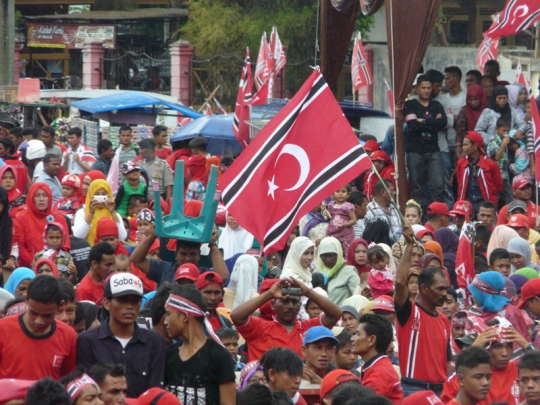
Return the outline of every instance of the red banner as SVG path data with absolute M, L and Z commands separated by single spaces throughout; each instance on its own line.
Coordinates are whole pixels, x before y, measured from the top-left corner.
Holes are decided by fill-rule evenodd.
M 115 49 L 116 43 L 116 29 L 115 25 L 90 25 L 68 24 L 46 23 L 27 23 L 27 42 L 29 47 L 61 48 L 62 49 L 82 49 L 85 41 L 90 40 L 103 43 L 103 47 L 109 49 Z

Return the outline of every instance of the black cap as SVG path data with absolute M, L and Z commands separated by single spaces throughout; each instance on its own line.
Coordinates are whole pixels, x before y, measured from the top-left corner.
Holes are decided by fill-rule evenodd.
M 189 147 L 191 148 L 206 147 L 208 144 L 208 140 L 202 136 L 196 136 L 196 137 L 192 139 L 189 143 Z

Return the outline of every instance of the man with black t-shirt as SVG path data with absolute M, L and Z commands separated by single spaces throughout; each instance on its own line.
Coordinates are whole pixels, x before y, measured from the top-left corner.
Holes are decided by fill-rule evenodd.
M 406 101 L 403 112 L 408 129 L 405 139 L 405 149 L 407 153 L 407 165 L 409 172 L 409 179 L 411 186 L 411 198 L 422 204 L 427 204 L 424 200 L 425 195 L 424 191 L 428 178 L 432 187 L 433 201 L 444 202 L 444 176 L 440 175 L 444 172 L 444 165 L 438 142 L 438 131 L 444 129 L 447 124 L 447 118 L 444 108 L 438 101 L 430 100 L 432 85 L 429 79 L 425 74 L 417 78 L 418 90 L 418 99 Z
M 399 351 L 399 363 L 402 377 L 401 382 L 405 396 L 417 391 L 426 390 L 432 390 L 440 396 L 443 384 L 447 377 L 447 364 L 451 357 L 451 349 L 450 342 L 451 330 L 448 318 L 436 308 L 444 303 L 449 285 L 445 275 L 440 267 L 430 266 L 421 271 L 418 280 L 419 290 L 415 303 L 409 301 L 408 281 L 411 265 L 411 256 L 414 245 L 414 234 L 410 226 L 404 226 L 403 235 L 406 241 L 406 247 L 396 273 L 394 302 L 397 320 L 396 328 Z
M 165 306 L 166 313 L 165 326 L 171 339 L 182 341 L 168 347 L 166 351 L 165 383 L 166 389 L 176 395 L 183 404 L 236 405 L 235 365 L 230 353 L 221 343 L 205 316 L 207 309 L 206 303 L 201 293 L 193 288 L 186 286 L 175 286 Z M 203 326 L 204 324 L 211 338 L 206 337 Z

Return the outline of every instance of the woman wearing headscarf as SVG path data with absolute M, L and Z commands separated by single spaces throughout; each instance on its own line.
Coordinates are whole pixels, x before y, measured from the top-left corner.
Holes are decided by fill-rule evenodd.
M 103 172 L 96 170 L 92 170 L 90 171 L 79 175 L 81 182 L 81 186 L 79 189 L 80 196 L 84 202 L 84 200 L 87 194 L 89 188 L 92 182 L 99 179 L 104 180 L 108 180 Z
M 519 234 L 512 228 L 505 225 L 499 225 L 495 227 L 488 244 L 487 253 L 486 257 L 489 258 L 493 250 L 500 248 L 507 250 L 508 243 L 515 238 L 520 238 Z
M 206 157 L 199 155 L 192 155 L 186 163 L 186 173 L 190 181 L 187 188 L 186 195 L 186 201 L 197 200 L 204 200 L 208 180 L 209 174 L 206 165 L 207 161 Z
M 487 107 L 488 102 L 482 87 L 478 85 L 472 85 L 467 89 L 466 100 L 466 105 L 461 108 L 456 125 L 456 143 L 460 149 L 463 139 L 468 131 L 472 131 L 474 130 L 483 110 Z
M 430 253 L 434 254 L 438 257 L 441 262 L 442 267 L 445 263 L 444 261 L 444 257 L 441 245 L 437 242 L 433 241 L 429 241 L 425 243 L 424 244 L 425 253 L 427 254 Z
M 43 238 L 43 234 L 45 227 L 48 223 L 57 222 L 67 227 L 65 217 L 52 211 L 53 202 L 52 193 L 48 185 L 44 183 L 34 183 L 30 188 L 27 199 L 27 209 L 19 212 L 14 222 L 14 229 L 15 239 L 18 244 L 19 252 L 19 266 L 26 267 L 30 267 L 36 253 L 44 249 L 45 243 Z M 70 249 L 70 245 L 69 238 L 66 238 L 63 248 L 68 252 Z
M 219 246 L 223 251 L 223 258 L 226 260 L 239 253 L 245 253 L 254 246 L 254 236 L 237 223 L 230 213 L 227 213 L 226 225 L 219 238 Z
M 365 273 L 366 275 L 371 270 L 371 266 L 369 265 L 367 257 L 368 244 L 363 238 L 359 238 L 354 240 L 349 246 L 346 260 L 347 264 L 352 266 L 356 269 L 359 276 Z
M 6 165 L 0 169 L 1 186 L 3 186 L 7 193 L 7 197 L 9 202 L 6 206 L 7 210 L 12 218 L 15 218 L 18 211 L 24 208 L 24 206 L 26 203 L 26 195 L 22 191 L 17 188 L 17 179 L 15 170 L 10 166 Z
M 527 97 L 527 89 L 523 85 L 516 83 L 516 84 L 504 86 L 508 89 L 508 101 L 510 105 L 516 112 L 517 116 L 524 120 L 525 117 L 525 108 L 523 95 L 525 95 L 525 100 Z
M 260 365 L 258 361 L 253 361 L 246 364 L 242 369 L 240 373 L 240 380 L 238 386 L 238 391 L 242 391 L 247 387 L 252 384 L 259 383 L 267 385 L 262 366 Z
M 537 273 L 540 271 L 540 267 L 535 263 L 531 261 L 532 255 L 531 249 L 529 243 L 524 239 L 520 237 L 510 240 L 506 250 L 510 253 L 512 265 L 512 274 L 523 268 L 530 268 L 534 269 Z
M 73 229 L 73 236 L 84 239 L 92 246 L 94 245 L 97 232 L 97 224 L 101 218 L 110 218 L 116 223 L 118 230 L 120 240 L 126 240 L 127 233 L 121 217 L 115 212 L 115 204 L 111 188 L 107 181 L 99 179 L 92 182 L 87 192 L 84 210 L 81 208 L 75 215 Z M 103 203 L 102 199 L 106 200 Z
M 36 276 L 43 275 L 50 275 L 56 277 L 60 276 L 58 269 L 54 262 L 51 259 L 45 258 L 40 259 L 34 264 L 33 269 L 36 275 Z
M 19 267 L 12 273 L 8 280 L 5 284 L 4 289 L 16 297 L 23 295 L 26 297 L 26 290 L 27 292 L 29 282 L 36 277 L 35 273 L 29 268 L 25 267 Z
M 355 308 L 358 312 L 360 314 L 362 314 L 364 309 L 369 302 L 370 302 L 368 298 L 364 297 L 364 296 L 356 294 L 348 298 L 343 301 L 343 306 L 351 306 Z
M 294 239 L 292 243 L 281 273 L 280 278 L 293 278 L 301 282 L 311 288 L 312 284 L 311 264 L 314 257 L 314 244 L 308 237 L 301 236 Z
M 440 244 L 443 254 L 444 264 L 448 272 L 452 286 L 457 289 L 457 280 L 455 270 L 455 264 L 458 245 L 459 241 L 459 237 L 452 231 L 446 227 L 436 229 L 435 234 L 436 241 Z
M 228 287 L 231 290 L 235 292 L 235 298 L 231 309 L 235 308 L 239 305 L 251 299 L 253 295 L 258 292 L 258 270 L 259 264 L 256 258 L 248 254 L 244 254 L 239 257 L 236 262 L 233 269 Z
M 501 292 L 506 285 L 505 278 L 502 274 L 494 271 L 489 271 L 477 275 L 468 287 L 468 289 L 472 296 L 474 304 L 469 311 L 470 315 L 478 316 L 483 319 L 486 324 L 493 319 L 497 317 L 501 317 L 506 318 L 519 333 L 530 343 L 530 335 L 527 326 L 526 321 L 518 308 L 511 304 L 509 299 L 503 296 Z
M 14 251 L 12 251 L 13 243 L 13 221 L 9 213 L 8 195 L 4 187 L 0 186 L 0 254 L 3 260 L 4 268 L 9 260 L 10 270 L 15 270 L 15 264 L 13 257 L 18 256 L 18 248 Z M 6 272 L 5 275 L 5 280 L 9 274 Z
M 317 272 L 325 274 L 328 278 L 328 298 L 336 305 L 341 306 L 344 300 L 352 296 L 360 280 L 356 268 L 346 264 L 343 255 L 341 243 L 335 237 L 325 237 L 320 243 L 318 251 L 317 268 Z
M 517 131 L 515 136 L 519 139 L 520 137 L 525 135 L 526 123 L 517 114 L 515 109 L 511 107 L 508 101 L 508 89 L 503 86 L 496 86 L 487 106 L 483 111 L 474 129 L 474 131 L 478 133 L 483 137 L 484 145 L 488 145 L 493 140 L 496 135 L 496 124 L 498 119 L 502 117 L 508 119 L 511 123 L 511 129 L 516 129 Z

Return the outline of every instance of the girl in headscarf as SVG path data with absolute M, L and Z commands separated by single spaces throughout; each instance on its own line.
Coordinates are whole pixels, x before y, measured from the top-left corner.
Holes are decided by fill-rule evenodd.
M 237 223 L 230 213 L 227 213 L 226 225 L 219 238 L 219 246 L 223 251 L 223 257 L 225 261 L 238 253 L 245 253 L 254 246 L 254 236 Z
M 200 155 L 192 155 L 187 162 L 186 167 L 186 173 L 190 181 L 187 188 L 186 195 L 186 201 L 197 200 L 204 200 L 207 183 L 209 175 L 206 166 L 207 158 Z
M 42 258 L 35 263 L 33 267 L 36 276 L 45 275 L 50 275 L 55 277 L 59 277 L 59 272 L 56 265 L 55 264 L 52 260 L 46 258 Z
M 467 90 L 466 99 L 466 105 L 461 108 L 456 125 L 456 144 L 460 145 L 468 131 L 472 131 L 474 130 L 483 110 L 487 107 L 488 102 L 482 87 L 478 85 L 471 85 Z
M 500 248 L 507 250 L 507 246 L 510 241 L 515 238 L 520 238 L 519 234 L 512 228 L 505 225 L 499 225 L 495 227 L 488 244 L 487 252 L 487 256 L 488 260 L 493 250 Z
M 30 188 L 27 199 L 27 209 L 19 212 L 14 222 L 15 234 L 19 249 L 19 266 L 27 267 L 31 267 L 35 254 L 43 249 L 45 245 L 43 237 L 43 232 L 47 223 L 57 222 L 65 226 L 66 222 L 64 217 L 59 214 L 52 211 L 53 200 L 51 191 L 48 185 L 44 183 L 34 183 Z M 62 249 L 66 251 L 70 250 L 69 238 L 66 239 Z
M 94 245 L 97 231 L 97 224 L 101 218 L 111 218 L 118 226 L 120 240 L 125 240 L 127 235 L 122 218 L 115 212 L 115 204 L 111 188 L 107 181 L 99 179 L 92 182 L 87 192 L 84 210 L 82 208 L 75 214 L 73 229 L 73 236 L 84 239 L 92 246 Z
M 13 221 L 8 211 L 9 207 L 8 199 L 8 195 L 4 187 L 0 187 L 0 254 L 5 264 L 12 255 Z
M 16 174 L 12 167 L 6 165 L 0 169 L 0 174 L 1 184 L 7 192 L 7 197 L 9 202 L 6 206 L 6 208 L 12 218 L 15 218 L 18 211 L 24 208 L 24 206 L 26 203 L 26 196 L 17 187 L 17 181 Z
M 527 90 L 523 85 L 519 84 L 515 84 L 511 85 L 504 86 L 508 89 L 508 101 L 511 107 L 515 109 L 517 116 L 524 120 L 525 117 L 525 108 L 523 96 L 525 96 L 525 100 L 527 97 Z
M 508 244 L 507 247 L 508 252 L 510 253 L 512 266 L 512 274 L 523 268 L 532 268 L 538 273 L 540 270 L 539 266 L 535 263 L 531 261 L 532 254 L 530 246 L 526 240 L 520 237 L 512 239 Z
M 496 86 L 487 106 L 483 111 L 478 121 L 474 130 L 482 136 L 484 141 L 484 145 L 488 145 L 493 140 L 496 135 L 496 124 L 498 119 L 502 117 L 511 121 L 511 129 L 515 129 L 519 132 L 515 135 L 518 137 L 525 135 L 526 123 L 517 114 L 515 109 L 511 107 L 508 101 L 508 89 L 503 86 Z
M 292 243 L 281 273 L 280 278 L 293 278 L 301 282 L 311 288 L 312 284 L 311 264 L 314 257 L 314 243 L 308 238 L 304 236 L 301 236 L 294 239 Z
M 239 305 L 251 299 L 253 294 L 257 293 L 258 279 L 258 270 L 259 264 L 256 258 L 248 254 L 244 254 L 238 258 L 231 274 L 231 279 L 228 288 L 236 293 L 234 301 L 231 309 L 235 308 Z
M 341 306 L 344 300 L 352 296 L 360 280 L 355 267 L 346 264 L 343 255 L 342 246 L 338 239 L 331 237 L 325 237 L 321 242 L 318 249 L 317 272 L 325 274 L 328 278 L 328 298 L 337 305 Z
M 18 267 L 11 275 L 5 284 L 4 289 L 10 293 L 17 297 L 22 295 L 26 297 L 26 294 L 30 281 L 36 277 L 35 273 L 29 268 L 25 267 Z
M 96 170 L 92 170 L 90 171 L 79 175 L 81 182 L 81 186 L 79 189 L 80 197 L 84 202 L 89 188 L 92 182 L 99 179 L 104 180 L 108 180 L 103 172 Z
M 458 245 L 459 241 L 459 237 L 452 231 L 448 227 L 444 227 L 436 230 L 435 235 L 436 240 L 441 246 L 443 254 L 444 264 L 447 270 L 450 277 L 450 281 L 453 287 L 457 289 L 457 280 L 455 270 L 455 264 Z
M 469 311 L 470 315 L 478 316 L 483 319 L 486 324 L 493 319 L 497 317 L 501 317 L 506 318 L 519 333 L 530 343 L 530 336 L 525 319 L 519 309 L 510 304 L 510 300 L 502 295 L 501 292 L 504 288 L 506 284 L 504 276 L 496 271 L 488 271 L 475 276 L 473 282 L 467 287 L 472 296 L 474 304 Z

